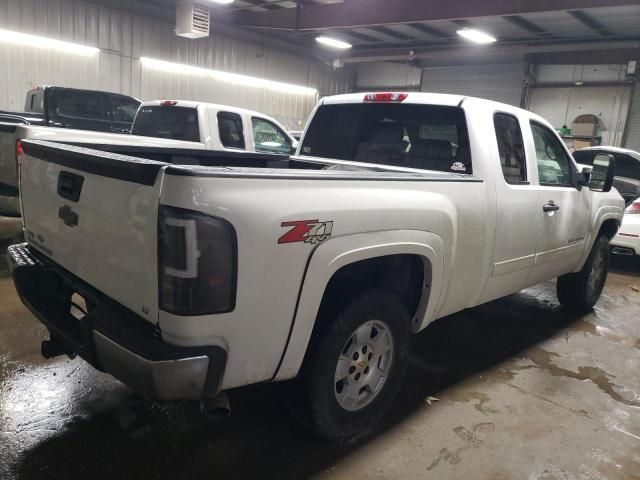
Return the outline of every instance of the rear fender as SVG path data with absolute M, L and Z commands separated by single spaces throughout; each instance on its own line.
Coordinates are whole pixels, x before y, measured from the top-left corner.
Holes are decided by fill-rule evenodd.
M 413 230 L 399 230 L 356 234 L 334 238 L 322 244 L 312 253 L 305 274 L 290 334 L 281 364 L 275 375 L 273 380 L 286 380 L 296 376 L 300 368 L 306 352 L 323 296 L 325 290 L 334 273 L 352 263 L 377 257 L 401 254 L 413 254 L 421 257 L 431 265 L 431 279 L 425 282 L 416 317 L 412 323 L 412 331 L 419 331 L 434 319 L 442 292 L 444 265 L 444 246 L 440 237 L 432 233 Z

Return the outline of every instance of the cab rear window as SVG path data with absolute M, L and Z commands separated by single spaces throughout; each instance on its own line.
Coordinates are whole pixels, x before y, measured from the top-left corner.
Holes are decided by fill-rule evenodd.
M 427 105 L 381 103 L 377 104 L 360 104 L 324 105 L 318 109 L 309 126 L 300 151 L 301 155 L 360 162 L 466 174 L 472 174 L 472 166 L 465 112 L 459 107 Z
M 164 138 L 185 141 L 200 142 L 200 137 L 197 110 L 195 108 L 172 106 L 159 106 L 141 106 L 133 123 L 132 134 L 137 135 Z

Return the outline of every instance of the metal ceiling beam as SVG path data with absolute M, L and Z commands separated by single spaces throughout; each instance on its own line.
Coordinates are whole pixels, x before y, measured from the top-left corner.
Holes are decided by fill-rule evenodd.
M 343 32 L 341 30 L 339 34 L 344 35 L 353 38 L 357 40 L 369 43 L 382 43 L 382 41 L 378 38 L 355 31 L 348 30 Z
M 426 25 L 421 23 L 407 23 L 405 25 L 423 33 L 425 33 L 431 36 L 439 38 L 449 38 L 450 35 L 442 31 L 432 27 Z
M 393 30 L 387 27 L 381 26 L 372 27 L 372 30 L 392 38 L 403 41 L 414 40 L 417 38 Z
M 640 47 L 638 48 L 624 48 L 618 49 L 575 52 L 563 52 L 537 53 L 525 56 L 525 61 L 538 64 L 624 64 L 631 60 L 640 58 Z
M 548 37 L 552 36 L 551 34 L 534 23 L 518 15 L 509 15 L 501 17 L 506 21 L 516 26 L 529 33 L 542 37 Z
M 405 62 L 409 60 L 466 58 L 492 57 L 504 55 L 528 55 L 528 54 L 578 51 L 599 51 L 612 49 L 635 48 L 640 47 L 640 37 L 635 39 L 620 41 L 606 41 L 573 43 L 569 42 L 543 45 L 526 45 L 510 44 L 506 45 L 476 46 L 431 48 L 424 51 L 415 51 L 411 54 L 405 49 L 391 49 L 384 51 L 371 50 L 369 54 L 364 52 L 358 56 L 342 57 L 344 64 L 351 63 L 377 62 L 384 61 L 401 61 Z
M 475 25 L 470 21 L 466 19 L 455 19 L 450 21 L 450 22 L 459 27 L 468 28 L 475 28 Z
M 228 14 L 229 18 L 237 25 L 279 29 L 303 29 L 352 28 L 365 26 L 409 23 L 490 16 L 516 15 L 536 12 L 553 11 L 580 10 L 589 8 L 640 5 L 640 0 L 495 0 L 489 1 L 463 0 L 348 0 L 343 3 L 308 5 L 302 7 L 297 16 L 296 9 L 283 9 L 266 12 L 236 11 Z
M 613 36 L 613 33 L 606 29 L 604 25 L 587 13 L 583 11 L 579 10 L 573 10 L 566 12 L 574 18 L 590 29 L 602 36 L 608 37 Z

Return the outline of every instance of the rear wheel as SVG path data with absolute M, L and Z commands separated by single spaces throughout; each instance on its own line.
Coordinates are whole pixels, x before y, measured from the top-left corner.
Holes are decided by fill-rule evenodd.
M 557 293 L 559 301 L 565 308 L 577 311 L 588 311 L 594 306 L 600 296 L 607 278 L 610 253 L 608 239 L 604 236 L 599 236 L 596 240 L 588 257 L 582 269 L 578 272 L 564 275 L 558 278 L 557 287 Z
M 409 316 L 403 304 L 396 296 L 380 290 L 371 290 L 360 295 L 343 307 L 334 319 L 327 319 L 323 329 L 316 333 L 301 376 L 303 418 L 305 426 L 320 437 L 336 441 L 351 440 L 369 432 L 390 407 L 402 383 L 408 362 L 410 338 Z

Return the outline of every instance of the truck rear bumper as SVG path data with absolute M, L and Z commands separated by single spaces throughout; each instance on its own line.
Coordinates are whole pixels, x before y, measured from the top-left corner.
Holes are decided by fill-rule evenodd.
M 52 339 L 63 346 L 65 352 L 77 354 L 98 369 L 109 373 L 129 386 L 150 398 L 161 400 L 172 400 L 201 398 L 213 395 L 218 392 L 226 362 L 227 352 L 220 346 L 192 347 L 178 347 L 162 341 L 160 331 L 153 325 L 105 295 L 97 291 L 53 262 L 44 257 L 26 244 L 22 243 L 8 247 L 7 256 L 17 291 L 22 301 L 39 320 L 48 328 Z M 84 298 L 88 308 L 86 314 L 79 319 L 71 313 L 71 297 L 75 292 Z

